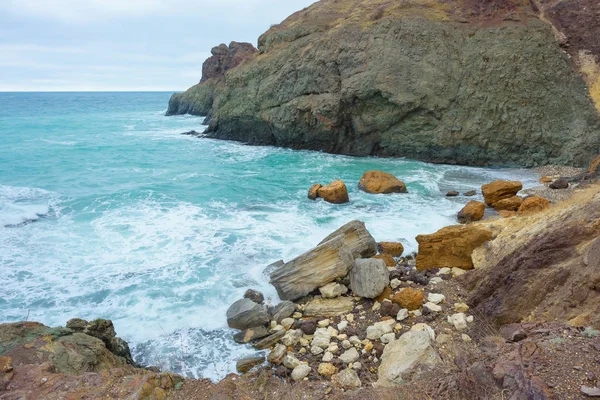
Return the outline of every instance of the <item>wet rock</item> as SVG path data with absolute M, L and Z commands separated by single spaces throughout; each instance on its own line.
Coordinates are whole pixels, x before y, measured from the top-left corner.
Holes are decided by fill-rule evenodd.
M 292 316 L 295 311 L 296 306 L 293 302 L 289 301 L 283 301 L 273 308 L 273 320 L 279 323 L 284 319 Z
M 309 375 L 311 371 L 311 367 L 306 364 L 300 364 L 299 366 L 295 367 L 291 374 L 291 378 L 295 381 L 299 381 L 304 379 L 305 378 Z
M 304 315 L 307 317 L 334 317 L 352 312 L 354 305 L 352 298 L 346 297 L 339 297 L 334 299 L 316 299 L 307 304 L 304 310 Z
M 406 309 L 410 311 L 419 309 L 423 304 L 424 296 L 421 291 L 410 288 L 404 288 L 399 292 L 395 294 L 392 298 L 392 302 L 399 305 L 402 308 Z
M 280 267 L 272 272 L 270 283 L 274 285 L 279 295 L 282 300 L 296 300 L 337 279 L 346 276 L 354 264 L 354 258 L 345 241 L 344 237 L 340 235 L 322 244 Z
M 347 188 L 343 181 L 339 180 L 336 180 L 325 186 L 320 187 L 317 191 L 319 197 L 328 202 L 334 204 L 343 204 L 349 202 L 349 198 Z
M 497 201 L 493 206 L 496 211 L 518 211 L 518 210 L 523 202 L 523 198 L 519 196 L 513 196 L 508 198 Z
M 312 200 L 316 200 L 319 196 L 318 194 L 318 190 L 322 188 L 322 185 L 320 184 L 316 184 L 312 185 L 308 192 L 308 199 Z
M 265 356 L 252 356 L 239 359 L 236 364 L 236 371 L 243 374 L 246 373 L 256 366 L 262 364 L 265 360 Z
M 247 329 L 243 331 L 236 333 L 233 337 L 235 342 L 240 344 L 244 344 L 252 342 L 252 341 L 260 339 L 269 335 L 268 330 L 263 326 L 259 326 L 261 327 L 256 327 Z
M 352 291 L 358 296 L 372 299 L 380 295 L 389 284 L 389 272 L 385 264 L 382 260 L 372 259 L 357 259 L 350 273 L 351 287 Z
M 368 258 L 375 255 L 377 252 L 377 244 L 375 240 L 366 228 L 364 222 L 355 220 L 346 224 L 322 240 L 319 245 L 322 245 L 335 238 L 341 237 L 343 241 L 343 245 L 348 249 L 354 258 Z
M 401 181 L 391 174 L 380 171 L 368 171 L 361 178 L 358 185 L 359 189 L 365 192 L 375 194 L 407 193 L 406 185 Z
M 566 178 L 562 177 L 552 182 L 549 186 L 550 189 L 560 190 L 561 189 L 568 189 L 569 187 L 569 180 Z
M 404 251 L 404 247 L 402 243 L 396 242 L 378 242 L 377 245 L 377 249 L 379 253 L 384 254 L 388 254 L 394 257 L 401 257 Z
M 261 292 L 253 290 L 254 289 L 248 289 L 244 295 L 243 297 L 251 300 L 258 304 L 263 304 L 265 299 L 263 294 Z
M 340 388 L 348 389 L 359 388 L 362 384 L 360 379 L 357 373 L 354 369 L 345 369 L 340 372 L 332 376 L 332 383 L 335 387 Z
M 441 359 L 432 346 L 432 340 L 428 332 L 424 331 L 411 331 L 404 334 L 397 339 L 386 346 L 381 359 L 381 364 L 379 368 L 377 386 L 382 387 L 391 387 L 401 385 L 419 375 L 422 371 L 434 368 L 437 364 L 441 363 Z
M 548 200 L 544 198 L 537 196 L 532 196 L 525 199 L 521 205 L 518 211 L 518 215 L 530 215 L 541 211 L 545 209 L 549 208 L 550 204 Z
M 452 191 L 447 192 L 446 197 L 456 197 L 460 195 L 461 194 L 457 191 L 454 190 Z
M 324 298 L 335 298 L 347 293 L 349 289 L 344 285 L 340 284 L 336 282 L 332 282 L 318 289 Z
M 270 322 L 270 316 L 268 310 L 264 305 L 260 305 L 249 299 L 242 299 L 232 304 L 226 313 L 228 326 L 231 328 L 236 329 L 243 330 L 260 326 L 265 325 Z
M 463 194 L 464 196 L 469 197 L 475 196 L 477 195 L 477 191 L 473 190 L 469 191 L 468 191 Z
M 419 235 L 415 238 L 419 244 L 418 254 L 416 258 L 416 268 L 420 271 L 433 268 L 460 268 L 466 270 L 473 269 L 473 262 L 471 257 L 474 249 L 478 248 L 488 241 L 492 239 L 492 233 L 488 228 L 474 224 L 458 226 L 450 226 L 442 229 L 433 234 L 427 235 Z
M 477 221 L 483 219 L 486 207 L 484 203 L 477 201 L 470 201 L 458 214 L 457 218 L 460 223 L 465 224 Z
M 489 184 L 482 186 L 482 191 L 485 201 L 486 205 L 493 206 L 497 202 L 501 200 L 515 196 L 523 187 L 522 183 L 517 181 L 498 180 Z
M 256 349 L 263 350 L 271 347 L 277 343 L 286 334 L 285 330 L 280 330 L 269 336 L 257 342 L 253 345 Z

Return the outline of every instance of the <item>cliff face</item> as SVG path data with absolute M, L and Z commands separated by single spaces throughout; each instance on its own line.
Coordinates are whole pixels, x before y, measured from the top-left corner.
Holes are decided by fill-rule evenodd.
M 260 54 L 246 54 L 235 67 L 209 77 L 182 95 L 173 95 L 168 114 L 187 113 L 210 116 L 209 134 L 216 138 L 345 154 L 408 157 L 427 161 L 476 165 L 514 165 L 531 166 L 549 164 L 585 165 L 600 149 L 599 119 L 584 81 L 556 38 L 551 25 L 538 18 L 540 10 L 525 0 L 462 1 L 454 0 L 389 1 L 384 0 L 322 0 L 273 27 L 258 39 Z

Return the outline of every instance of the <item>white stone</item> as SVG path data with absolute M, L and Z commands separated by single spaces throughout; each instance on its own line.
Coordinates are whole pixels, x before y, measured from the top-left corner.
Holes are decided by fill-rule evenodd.
M 375 340 L 379 339 L 383 335 L 389 333 L 393 331 L 391 324 L 387 321 L 378 322 L 371 326 L 367 327 L 367 338 L 371 340 Z M 393 323 L 396 321 L 389 320 Z
M 294 356 L 292 354 L 288 353 L 284 358 L 283 363 L 284 366 L 289 369 L 295 369 L 299 364 L 300 366 L 300 361 Z
M 344 332 L 347 328 L 349 323 L 348 321 L 341 321 L 337 326 L 337 327 L 340 332 Z
M 314 356 L 324 353 L 324 349 L 320 347 L 314 346 L 312 346 L 310 352 L 311 350 L 311 354 L 316 355 Z
M 474 317 L 472 316 L 468 316 L 466 319 L 468 323 L 472 323 L 474 321 Z
M 333 353 L 327 351 L 322 358 L 322 361 L 328 363 L 332 361 L 334 357 Z
M 339 334 L 338 330 L 330 326 L 327 329 L 328 334 L 329 332 L 330 337 L 337 337 Z
M 343 341 L 348 339 L 348 335 L 346 334 L 340 334 L 337 336 L 337 340 L 342 341 Z
M 275 327 L 270 330 L 274 333 L 277 332 L 284 330 L 285 330 L 283 326 L 281 325 L 276 325 Z
M 303 338 L 300 339 L 299 342 L 302 347 L 308 347 L 310 343 L 311 342 L 307 339 L 303 337 Z
M 422 312 L 419 310 L 416 310 L 408 312 L 415 317 L 419 317 L 422 316 Z
M 339 350 L 339 346 L 335 343 L 331 343 L 328 348 L 327 350 L 333 353 L 337 353 Z
M 463 313 L 457 313 L 450 316 L 448 316 L 448 323 L 452 324 L 458 331 L 466 330 L 467 328 L 467 322 L 466 315 Z
M 468 271 L 465 270 L 457 267 L 453 267 L 455 268 L 452 268 L 452 274 L 456 277 L 463 275 Z
M 329 326 L 331 321 L 329 319 L 325 319 L 325 320 L 318 321 L 317 325 L 319 326 L 317 327 L 325 328 Z
M 362 343 L 360 339 L 356 336 L 353 336 L 349 338 L 349 342 L 354 346 L 361 346 Z
M 435 340 L 435 332 L 433 328 L 432 328 L 428 325 L 424 323 L 420 323 L 413 326 L 412 326 L 410 330 L 413 331 L 424 331 L 428 332 L 429 336 L 430 336 L 431 340 Z
M 355 370 L 360 370 L 362 367 L 361 363 L 359 362 L 355 362 L 352 367 Z
M 352 347 L 339 356 L 340 360 L 345 364 L 348 364 L 356 362 L 360 357 L 360 356 L 356 348 Z
M 390 333 L 382 335 L 380 339 L 382 343 L 387 344 L 395 340 L 396 338 L 395 333 Z
M 340 284 L 336 282 L 332 282 L 318 289 L 324 298 L 335 298 L 340 296 L 348 292 L 348 288 L 344 285 Z
M 430 302 L 429 302 L 425 304 L 424 307 L 425 308 L 432 312 L 440 312 L 442 311 L 442 307 L 437 304 Z
M 281 326 L 283 326 L 286 330 L 290 329 L 293 325 L 295 321 L 293 318 L 286 318 L 281 321 Z
M 443 279 L 439 277 L 432 277 L 429 281 L 430 283 L 434 285 L 439 284 L 443 282 Z
M 350 349 L 348 348 L 352 347 L 352 345 L 350 341 L 348 340 L 343 340 L 341 344 L 342 348 L 346 349 Z
M 350 323 L 354 322 L 354 314 L 350 314 L 346 315 L 346 320 Z
M 401 309 L 398 313 L 396 317 L 396 320 L 401 321 L 405 320 L 409 315 L 409 311 L 406 309 Z
M 472 340 L 470 336 L 466 334 L 462 334 L 461 336 L 462 340 L 466 343 L 471 343 L 472 341 Z
M 301 330 L 289 330 L 283 337 L 281 340 L 281 343 L 288 347 L 293 346 L 294 346 L 299 342 L 302 337 L 303 334 Z
M 292 370 L 291 377 L 294 381 L 298 381 L 303 379 L 309 375 L 311 371 L 311 367 L 306 364 L 301 364 L 296 367 Z
M 449 274 L 453 271 L 449 268 L 441 268 L 438 273 L 438 275 L 444 275 Z
M 381 303 L 377 302 L 375 302 L 371 310 L 374 312 L 379 311 L 381 308 Z
M 390 285 L 391 288 L 394 289 L 398 288 L 402 283 L 399 279 L 396 278 L 391 280 Z
M 428 302 L 434 303 L 435 304 L 439 304 L 445 301 L 445 297 L 443 294 L 431 293 L 430 293 L 427 298 Z

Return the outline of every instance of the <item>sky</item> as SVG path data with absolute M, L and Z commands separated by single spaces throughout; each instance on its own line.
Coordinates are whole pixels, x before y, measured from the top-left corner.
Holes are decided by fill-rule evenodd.
M 182 91 L 200 81 L 202 64 L 214 46 L 235 40 L 256 43 L 259 36 L 273 24 L 279 23 L 292 13 L 312 4 L 314 0 L 0 0 L 0 91 L 148 91 Z

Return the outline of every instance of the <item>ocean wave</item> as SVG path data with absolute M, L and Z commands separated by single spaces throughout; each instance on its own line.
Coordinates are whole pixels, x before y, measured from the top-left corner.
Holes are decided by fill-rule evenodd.
M 25 187 L 19 187 L 0 185 L 0 227 L 16 227 L 36 221 L 51 214 L 56 215 L 59 211 L 57 205 L 60 197 L 56 194 L 42 189 Z

